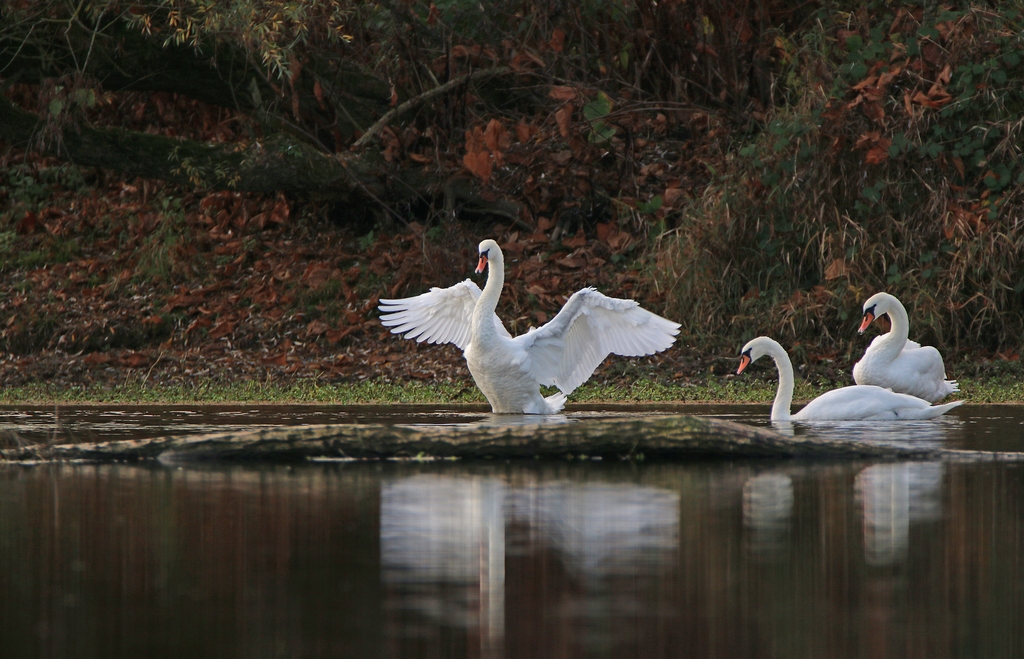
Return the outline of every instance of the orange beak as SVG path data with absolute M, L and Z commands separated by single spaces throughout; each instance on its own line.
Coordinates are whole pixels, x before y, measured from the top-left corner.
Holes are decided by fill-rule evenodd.
M 741 357 L 740 363 L 736 373 L 737 375 L 742 374 L 745 369 L 750 365 L 751 361 L 750 357 L 744 353 Z
M 475 270 L 476 273 L 482 273 L 487 265 L 488 260 L 486 255 L 481 255 L 477 266 Z
M 868 328 L 875 318 L 874 314 L 870 312 L 866 312 L 863 317 L 862 322 L 858 330 L 858 333 L 861 334 Z

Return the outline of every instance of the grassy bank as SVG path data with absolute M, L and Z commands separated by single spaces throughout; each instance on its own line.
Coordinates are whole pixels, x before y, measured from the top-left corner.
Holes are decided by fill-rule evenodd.
M 427 385 L 421 382 L 392 383 L 369 381 L 348 385 L 328 384 L 307 381 L 285 386 L 264 382 L 250 382 L 233 385 L 207 385 L 166 387 L 129 384 L 110 387 L 93 386 L 61 388 L 38 384 L 6 389 L 0 392 L 0 405 L 79 405 L 242 404 L 283 405 L 287 404 L 364 405 L 416 404 L 435 405 L 486 404 L 485 399 L 472 383 L 441 382 Z M 643 380 L 626 387 L 602 384 L 588 384 L 581 387 L 570 396 L 570 403 L 605 404 L 766 404 L 774 399 L 776 383 L 775 379 L 720 377 L 698 384 L 666 384 Z M 952 398 L 975 404 L 1024 403 L 1024 378 L 1005 374 L 988 377 L 960 379 L 961 393 Z M 796 386 L 794 401 L 804 402 L 832 388 L 833 384 L 799 381 Z

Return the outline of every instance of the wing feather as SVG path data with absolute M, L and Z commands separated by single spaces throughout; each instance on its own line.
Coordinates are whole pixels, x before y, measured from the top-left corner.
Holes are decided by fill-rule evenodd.
M 403 334 L 405 338 L 431 343 L 452 343 L 464 350 L 471 337 L 471 318 L 481 291 L 472 280 L 468 279 L 447 288 L 432 288 L 426 293 L 414 297 L 398 299 L 381 299 L 379 305 L 381 323 L 394 334 Z M 499 319 L 495 314 L 494 321 L 500 334 L 510 336 Z
M 644 309 L 635 301 L 608 297 L 591 288 L 585 288 L 574 294 L 555 318 L 537 330 L 516 338 L 529 353 L 531 372 L 542 385 L 555 385 L 566 395 L 586 381 L 601 362 L 610 354 L 625 356 L 640 356 L 653 354 L 671 347 L 679 330 L 679 325 Z

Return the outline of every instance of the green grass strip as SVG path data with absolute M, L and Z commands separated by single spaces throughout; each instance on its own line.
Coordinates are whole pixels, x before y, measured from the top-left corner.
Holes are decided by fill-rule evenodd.
M 112 387 L 89 386 L 62 388 L 40 383 L 0 390 L 0 404 L 13 405 L 95 404 L 100 405 L 145 404 L 332 404 L 343 405 L 366 404 L 425 404 L 429 405 L 485 403 L 484 398 L 472 383 L 444 382 L 426 383 L 418 381 L 391 383 L 376 380 L 341 384 L 306 381 L 285 385 L 262 381 L 221 384 L 176 385 L 172 386 L 130 383 Z M 752 378 L 709 378 L 705 384 L 669 384 L 647 380 L 639 380 L 627 386 L 594 383 L 583 385 L 570 396 L 570 403 L 598 404 L 603 403 L 718 403 L 723 404 L 770 403 L 775 395 L 775 381 Z M 979 404 L 1024 402 L 1024 382 L 1011 376 L 1002 375 L 988 378 L 961 378 L 961 394 L 950 398 Z M 808 400 L 834 387 L 800 381 L 796 386 L 794 400 L 799 402 Z

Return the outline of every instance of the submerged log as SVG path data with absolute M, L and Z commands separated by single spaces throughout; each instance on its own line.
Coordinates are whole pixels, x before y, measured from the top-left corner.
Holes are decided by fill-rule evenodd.
M 158 459 L 169 464 L 205 461 L 271 461 L 280 462 L 326 459 L 456 458 L 469 459 L 540 459 L 595 458 L 612 459 L 787 458 L 839 458 L 997 460 L 1012 461 L 1024 460 L 1024 453 L 1000 453 L 866 444 L 854 441 L 787 437 L 773 431 L 715 419 L 686 416 L 663 416 L 581 420 L 502 420 L 470 425 L 390 426 L 363 424 L 280 427 L 262 430 L 140 440 L 27 447 L 0 451 L 0 459 L 24 461 L 39 460 L 136 461 Z

